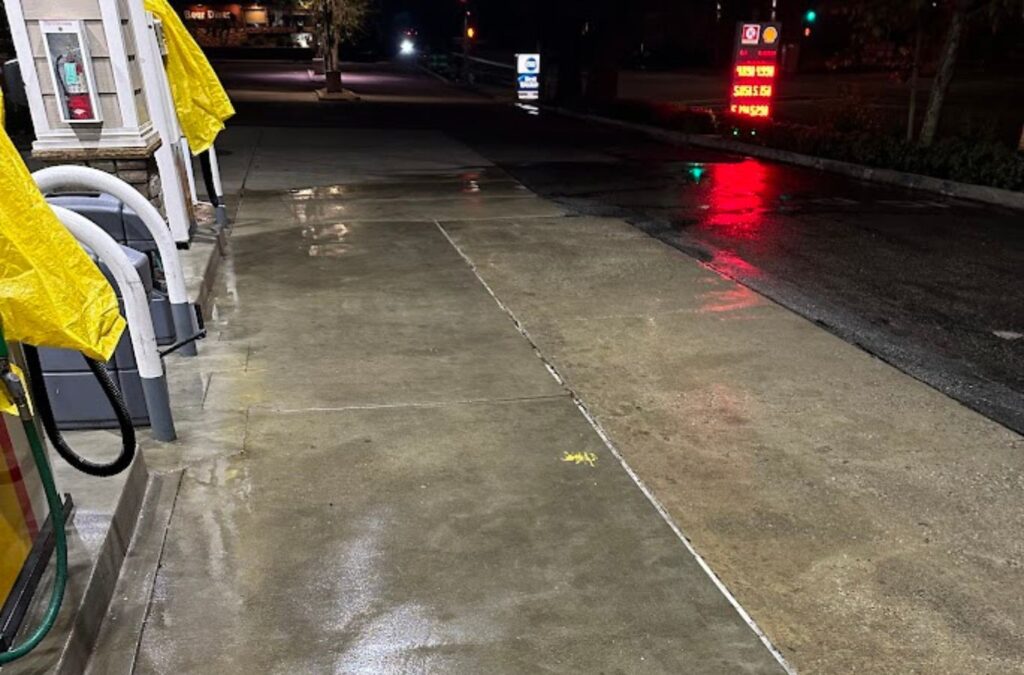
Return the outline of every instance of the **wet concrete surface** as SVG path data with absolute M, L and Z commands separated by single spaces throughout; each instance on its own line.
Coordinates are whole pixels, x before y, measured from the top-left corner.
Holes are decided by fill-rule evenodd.
M 1024 295 L 1024 286 L 1015 282 L 1024 266 L 1024 216 L 1017 212 L 854 181 L 847 178 L 688 147 L 665 147 L 617 134 L 603 140 L 607 157 L 600 161 L 562 161 L 541 146 L 531 160 L 520 143 L 508 150 L 512 162 L 504 162 L 505 142 L 459 135 L 537 192 L 580 214 L 619 217 L 810 319 L 1015 430 L 1024 430 Z M 544 147 L 547 137 L 557 145 L 567 143 L 567 122 L 551 119 L 546 127 L 526 116 L 518 123 L 536 128 L 533 142 Z
M 501 167 L 533 191 L 578 214 L 619 217 L 761 293 L 1012 429 L 1024 432 L 1024 287 L 1017 278 L 1024 267 L 1024 218 L 1021 213 L 698 148 L 671 146 L 634 134 L 544 112 L 538 115 L 506 105 L 453 103 L 446 105 L 311 105 L 270 101 L 240 106 L 239 124 L 274 124 L 276 119 L 311 128 L 359 128 L 442 131 L 463 142 L 486 162 Z M 448 91 L 448 86 L 399 66 L 378 65 L 358 68 L 367 88 L 379 77 L 393 89 Z
M 298 106 L 270 103 L 241 109 L 240 122 L 287 118 L 305 129 L 231 129 L 227 180 L 244 188 L 232 245 L 195 372 L 176 374 L 171 383 L 182 411 L 182 444 L 146 448 L 150 465 L 186 469 L 136 666 L 136 672 L 780 672 L 779 665 L 618 462 L 613 447 L 772 642 L 800 672 L 1014 672 L 1022 670 L 1021 437 L 922 384 L 806 320 L 748 287 L 790 272 L 766 273 L 752 256 L 785 262 L 820 233 L 820 255 L 839 255 L 854 207 L 832 208 L 823 222 L 780 210 L 793 175 L 768 209 L 744 189 L 691 228 L 708 234 L 691 238 L 667 216 L 710 204 L 710 172 L 743 165 L 740 158 L 668 147 L 616 132 L 487 106 Z M 872 205 L 886 233 L 913 209 L 881 189 L 814 175 L 807 180 Z M 925 215 L 952 210 L 1015 251 L 1007 214 L 938 200 Z M 381 156 L 348 143 L 395 129 L 411 131 Z M 697 161 L 715 163 L 698 185 L 682 185 L 675 173 Z M 797 289 L 830 311 L 817 276 Z M 787 247 L 738 235 L 762 225 Z M 557 198 L 556 203 L 523 194 L 516 177 Z M 586 408 L 613 445 L 609 447 L 576 405 Z M 887 261 L 908 251 L 897 236 Z
M 564 217 L 564 209 L 531 195 L 500 169 L 458 165 L 469 151 L 437 135 L 419 137 L 417 151 L 450 158 L 443 170 L 415 174 L 397 167 L 395 179 L 244 193 L 208 326 L 210 334 L 192 368 L 178 367 L 170 385 L 181 414 L 181 443 L 146 448 L 152 463 L 166 469 L 185 468 L 133 673 L 283 673 L 786 672 L 621 464 L 429 214 L 482 223 Z M 274 145 L 256 148 L 273 168 Z M 413 157 L 404 169 L 421 167 Z
M 285 673 L 782 672 L 752 632 L 742 623 L 565 396 L 530 401 L 277 414 L 253 411 L 244 455 L 190 471 L 179 500 L 135 673 Z M 565 454 L 588 453 L 595 466 L 562 461 Z
M 746 609 L 800 672 L 1015 672 L 1024 667 L 1019 635 L 1024 621 L 1024 600 L 1012 589 L 1020 585 L 1021 438 L 743 287 L 615 219 L 574 218 L 572 229 L 586 237 L 567 236 L 560 219 L 441 223 L 481 276 L 604 429 Z

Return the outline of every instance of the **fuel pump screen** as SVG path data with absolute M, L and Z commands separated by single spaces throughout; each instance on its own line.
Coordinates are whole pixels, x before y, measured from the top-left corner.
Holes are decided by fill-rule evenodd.
M 755 118 L 772 118 L 778 66 L 778 50 L 780 34 L 780 25 L 776 23 L 740 23 L 737 28 L 736 46 L 731 80 L 730 101 L 730 113 Z

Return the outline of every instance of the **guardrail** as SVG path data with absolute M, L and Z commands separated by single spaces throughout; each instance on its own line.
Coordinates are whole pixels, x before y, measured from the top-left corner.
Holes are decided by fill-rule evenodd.
M 456 80 L 469 84 L 487 84 L 505 87 L 514 87 L 516 83 L 516 69 L 513 64 L 464 54 L 456 51 L 445 55 L 434 54 L 426 57 L 426 67 L 441 76 L 451 80 Z

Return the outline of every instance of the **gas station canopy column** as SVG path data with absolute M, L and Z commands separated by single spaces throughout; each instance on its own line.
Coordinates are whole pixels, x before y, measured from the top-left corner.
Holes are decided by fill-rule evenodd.
M 160 154 L 173 152 L 161 137 L 158 111 L 153 111 L 152 73 L 159 64 L 147 36 L 151 30 L 140 0 L 4 0 L 36 135 L 32 150 L 33 158 L 52 164 L 82 164 L 111 173 L 132 185 L 171 218 L 172 231 L 182 231 L 178 220 L 191 218 L 190 200 L 185 200 L 180 165 L 161 160 Z M 184 237 L 176 236 L 178 243 L 187 242 L 187 223 Z

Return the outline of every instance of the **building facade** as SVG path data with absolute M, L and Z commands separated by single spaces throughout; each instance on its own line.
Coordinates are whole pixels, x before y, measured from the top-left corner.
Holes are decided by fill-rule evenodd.
M 307 49 L 313 46 L 313 17 L 309 2 L 285 2 L 262 3 L 211 3 L 175 2 L 174 6 L 180 11 L 185 24 L 203 48 L 298 48 Z

